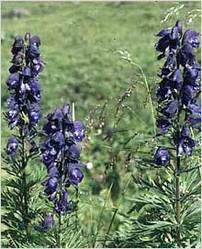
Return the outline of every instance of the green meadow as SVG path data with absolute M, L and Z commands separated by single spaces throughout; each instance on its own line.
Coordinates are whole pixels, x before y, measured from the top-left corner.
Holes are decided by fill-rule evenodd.
M 93 167 L 85 171 L 85 178 L 80 187 L 79 220 L 81 227 L 85 229 L 86 238 L 93 233 L 101 237 L 108 231 L 114 210 L 119 209 L 110 230 L 112 234 L 117 230 L 124 220 L 124 215 L 131 207 L 132 197 L 140 191 L 131 178 L 131 173 L 137 174 L 136 166 L 139 156 L 152 155 L 155 145 L 155 141 L 146 139 L 154 135 L 154 125 L 156 103 L 155 93 L 159 79 L 157 75 L 164 61 L 157 61 L 157 54 L 154 46 L 157 39 L 155 35 L 161 28 L 173 26 L 178 18 L 183 22 L 184 28 L 192 28 L 200 32 L 200 2 L 157 2 L 64 2 L 2 2 L 1 47 L 1 101 L 2 113 L 7 110 L 8 91 L 5 81 L 9 75 L 8 70 L 10 65 L 11 55 L 10 51 L 15 35 L 23 35 L 28 31 L 41 37 L 41 56 L 45 64 L 44 69 L 40 76 L 41 92 L 41 110 L 44 118 L 57 107 L 62 106 L 66 103 L 74 103 L 76 119 L 85 122 L 87 129 L 87 137 L 82 150 L 82 161 Z M 14 132 L 9 130 L 6 122 L 2 117 L 1 137 L 2 151 L 10 134 Z M 42 162 L 38 159 L 29 167 L 46 177 L 46 172 Z M 21 17 L 8 14 L 17 9 L 22 11 Z M 156 170 L 149 170 L 150 177 L 155 177 Z M 2 188 L 6 173 L 2 170 Z M 44 119 L 41 119 L 39 127 L 43 127 Z M 94 242 L 92 240 L 87 246 L 92 247 Z M 160 169 L 160 174 L 165 174 Z M 77 246 L 77 243 L 70 246 Z

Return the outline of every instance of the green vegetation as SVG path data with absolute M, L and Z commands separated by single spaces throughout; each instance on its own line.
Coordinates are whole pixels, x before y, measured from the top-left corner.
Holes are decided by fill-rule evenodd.
M 162 169 L 151 169 L 147 172 L 137 172 L 136 165 L 141 163 L 145 153 L 147 159 L 151 159 L 156 142 L 151 138 L 154 134 L 151 107 L 144 77 L 141 71 L 135 64 L 139 65 L 143 71 L 149 86 L 152 98 L 155 102 L 154 93 L 156 89 L 156 84 L 159 80 L 156 74 L 162 63 L 157 61 L 154 46 L 156 39 L 155 34 L 163 27 L 169 27 L 174 24 L 177 18 L 181 19 L 185 28 L 191 27 L 195 30 L 200 31 L 199 2 L 158 2 L 108 3 L 102 2 L 98 3 L 46 2 L 3 2 L 2 7 L 2 15 L 14 9 L 25 9 L 29 11 L 28 15 L 20 18 L 4 17 L 2 21 L 2 112 L 6 111 L 8 93 L 5 81 L 8 75 L 9 62 L 11 58 L 10 48 L 16 34 L 23 35 L 26 31 L 39 35 L 42 41 L 41 50 L 41 56 L 46 64 L 41 77 L 42 99 L 41 106 L 43 115 L 66 103 L 75 103 L 76 119 L 84 120 L 88 129 L 88 137 L 84 145 L 82 156 L 82 161 L 92 163 L 93 168 L 85 172 L 85 179 L 80 187 L 79 222 L 87 241 L 79 244 L 80 232 L 66 246 L 78 247 L 86 246 L 90 247 L 103 245 L 104 240 L 108 241 L 110 237 L 124 221 L 124 216 L 132 207 L 133 197 L 138 195 L 140 191 L 133 181 L 131 174 L 145 174 L 155 178 L 156 174 L 167 175 Z M 2 148 L 5 147 L 6 141 L 10 133 L 4 120 L 2 120 Z M 183 6 L 184 6 L 170 15 L 166 21 L 162 22 L 169 8 Z M 37 165 L 31 165 L 38 171 L 42 173 L 43 164 L 37 159 Z M 191 23 L 186 22 L 192 18 L 188 11 L 192 11 L 193 19 Z M 129 56 L 134 63 L 130 63 L 125 56 Z M 138 213 L 133 213 L 134 219 Z M 3 179 L 6 173 L 2 172 Z M 74 234 L 68 234 L 71 238 Z M 95 237 L 89 235 L 94 233 Z

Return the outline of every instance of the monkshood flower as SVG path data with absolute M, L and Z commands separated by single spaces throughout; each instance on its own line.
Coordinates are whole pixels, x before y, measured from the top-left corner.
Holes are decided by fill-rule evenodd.
M 19 245 L 22 241 L 29 241 L 30 227 L 33 217 L 33 212 L 32 191 L 39 180 L 35 179 L 36 175 L 32 172 L 27 173 L 27 165 L 39 155 L 39 147 L 36 140 L 38 134 L 37 129 L 37 125 L 41 117 L 40 110 L 40 92 L 39 73 L 42 71 L 43 63 L 40 57 L 40 53 L 39 48 L 40 44 L 40 40 L 38 36 L 32 36 L 28 33 L 26 33 L 24 38 L 20 36 L 16 36 L 11 50 L 12 56 L 11 62 L 12 64 L 9 70 L 10 74 L 6 82 L 8 88 L 9 96 L 7 101 L 8 109 L 6 113 L 4 113 L 6 120 L 10 129 L 14 129 L 15 136 L 10 137 L 7 143 L 5 161 L 9 166 L 5 171 L 13 177 L 8 177 L 8 186 L 12 184 L 12 188 L 8 190 L 8 195 L 14 193 L 19 193 L 20 197 L 19 201 L 15 198 L 10 198 L 13 200 L 7 200 L 5 203 L 5 207 L 10 212 L 16 211 L 18 214 L 18 220 L 22 222 L 21 231 L 23 236 L 11 236 L 13 243 Z M 51 216 L 48 216 L 44 222 L 43 227 L 45 231 L 52 225 Z M 47 186 L 54 189 L 54 180 L 47 182 Z M 13 228 L 17 226 L 16 220 L 9 219 Z M 24 235 L 26 235 L 26 240 L 25 239 Z
M 73 164 L 69 164 L 68 170 L 68 174 L 69 180 L 71 184 L 78 185 L 82 180 L 84 176 L 81 170 L 81 165 L 79 164 L 75 164 L 75 163 Z
M 53 216 L 50 212 L 45 218 L 43 221 L 42 225 L 42 229 L 45 233 L 46 232 L 51 228 L 52 228 L 53 224 L 54 226 L 54 221 Z
M 68 198 L 68 194 L 67 190 L 63 190 L 61 193 L 61 194 L 58 200 L 55 204 L 55 211 L 60 214 L 64 215 L 66 211 L 67 213 L 68 209 L 69 202 Z
M 172 28 L 164 29 L 160 31 L 160 32 L 156 35 L 160 37 L 159 41 L 156 44 L 156 50 L 162 53 L 159 58 L 159 59 L 164 57 L 166 53 L 166 51 L 168 47 L 171 51 L 176 50 L 179 45 L 181 36 L 182 36 L 182 27 L 181 22 L 177 21 L 175 26 Z
M 8 155 L 15 155 L 17 151 L 19 142 L 18 141 L 15 137 L 10 137 L 8 140 L 7 147 L 7 151 Z
M 196 144 L 189 131 L 191 127 L 200 132 L 201 112 L 201 108 L 199 104 L 198 98 L 200 91 L 201 71 L 201 67 L 196 60 L 195 51 L 199 46 L 200 37 L 198 32 L 196 32 L 190 29 L 185 31 L 183 34 L 181 21 L 177 21 L 174 27 L 161 30 L 157 35 L 159 39 L 155 46 L 157 51 L 161 53 L 158 57 L 158 59 L 165 58 L 165 62 L 159 75 L 161 79 L 156 95 L 158 102 L 158 115 L 157 122 L 158 134 L 162 136 L 170 132 L 175 146 L 177 156 L 185 155 L 190 156 Z M 168 150 L 165 148 L 158 148 L 154 156 L 155 164 L 164 166 L 169 163 L 169 159 Z
M 162 134 L 168 133 L 167 132 L 171 125 L 170 121 L 163 117 L 163 118 L 160 117 L 157 121 L 157 126 L 160 131 L 161 135 Z
M 201 117 L 191 117 L 191 116 L 187 119 L 188 125 L 189 125 L 193 128 L 199 130 L 197 131 L 201 131 Z
M 8 111 L 6 115 L 8 122 L 9 126 L 11 129 L 17 126 L 23 128 L 23 132 L 26 133 L 35 128 L 38 122 L 41 117 L 39 103 L 40 105 L 40 86 L 38 77 L 43 68 L 43 63 L 40 57 L 40 53 L 39 48 L 41 42 L 39 36 L 32 36 L 27 33 L 24 38 L 20 36 L 16 36 L 11 50 L 13 57 L 11 61 L 13 65 L 9 68 L 10 75 L 6 81 L 10 95 L 8 102 Z
M 160 166 L 167 166 L 169 162 L 170 158 L 168 151 L 166 148 L 159 147 L 156 151 L 154 156 L 155 160 L 155 163 Z
M 82 170 L 85 166 L 80 161 L 80 156 L 81 148 L 79 144 L 85 137 L 85 128 L 82 122 L 73 120 L 69 104 L 65 106 L 61 108 L 57 108 L 53 113 L 48 114 L 46 123 L 43 128 L 43 132 L 45 139 L 41 147 L 42 157 L 43 162 L 46 167 L 48 176 L 47 177 L 43 184 L 45 188 L 45 192 L 49 200 L 53 202 L 54 206 L 54 210 L 57 214 L 62 215 L 66 214 L 70 210 L 69 206 L 71 202 L 69 198 L 68 189 L 71 185 L 76 189 L 83 179 L 84 175 Z
M 188 156 L 192 154 L 192 151 L 195 146 L 195 141 L 191 138 L 189 128 L 185 127 L 183 127 L 180 133 L 180 135 L 177 139 L 178 153 L 179 156 L 184 155 L 188 155 Z

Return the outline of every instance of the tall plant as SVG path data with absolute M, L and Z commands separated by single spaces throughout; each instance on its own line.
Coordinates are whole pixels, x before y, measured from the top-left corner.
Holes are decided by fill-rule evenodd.
M 201 109 L 199 104 L 200 84 L 200 66 L 197 62 L 194 52 L 199 46 L 199 33 L 195 32 L 190 29 L 183 33 L 181 21 L 177 21 L 174 27 L 161 30 L 157 35 L 160 39 L 156 44 L 156 49 L 160 54 L 157 59 L 165 58 L 166 60 L 159 75 L 161 81 L 157 90 L 157 99 L 158 103 L 157 112 L 158 113 L 157 122 L 158 133 L 156 137 L 158 146 L 156 149 L 153 162 L 144 161 L 139 164 L 139 169 L 144 170 L 134 176 L 134 182 L 138 184 L 141 192 L 133 198 L 133 206 L 129 212 L 126 224 L 120 228 L 119 236 L 115 239 L 114 246 L 129 247 L 143 247 L 147 246 L 156 247 L 177 247 L 194 246 L 199 245 L 200 235 L 200 177 L 199 164 L 200 160 L 197 145 L 199 141 L 198 133 L 201 129 L 200 119 Z M 153 177 L 150 176 L 146 173 L 153 168 L 157 168 Z M 130 217 L 134 212 L 137 218 Z M 195 153 L 192 152 L 196 149 Z
M 6 209 L 2 217 L 2 222 L 6 225 L 6 229 L 2 234 L 3 239 L 7 239 L 5 243 L 9 246 L 17 247 L 30 242 L 32 238 L 32 223 L 37 213 L 36 207 L 33 200 L 32 192 L 38 180 L 33 174 L 35 165 L 30 169 L 29 165 L 39 153 L 36 141 L 37 133 L 37 125 L 41 116 L 40 111 L 40 92 L 39 75 L 43 68 L 43 63 L 40 57 L 40 53 L 39 48 L 41 43 L 39 37 L 26 33 L 24 38 L 20 36 L 16 36 L 11 51 L 13 56 L 12 61 L 12 65 L 9 69 L 10 75 L 6 83 L 7 83 L 10 96 L 8 99 L 8 111 L 5 115 L 9 128 L 15 131 L 13 135 L 8 140 L 6 151 L 4 158 L 6 166 L 4 169 L 9 176 L 4 183 L 6 187 L 2 194 L 2 207 Z
M 183 34 L 182 29 L 182 25 L 178 20 L 176 24 L 172 29 L 163 29 L 157 35 L 161 37 L 156 45 L 157 51 L 161 52 L 158 58 L 166 57 L 166 61 L 161 71 L 160 76 L 162 80 L 158 89 L 157 94 L 159 106 L 159 116 L 157 120 L 157 126 L 160 131 L 160 135 L 164 135 L 169 134 L 169 141 L 171 144 L 174 154 L 171 154 L 172 158 L 171 167 L 174 171 L 175 183 L 175 215 L 177 224 L 176 227 L 176 241 L 178 246 L 180 246 L 182 237 L 181 226 L 181 211 L 183 210 L 181 201 L 180 184 L 180 176 L 182 171 L 185 170 L 187 165 L 183 161 L 183 157 L 192 155 L 192 151 L 196 145 L 196 142 L 193 138 L 194 136 L 192 128 L 200 131 L 200 121 L 201 107 L 199 106 L 197 98 L 200 92 L 200 66 L 197 62 L 194 53 L 194 49 L 199 47 L 199 33 L 195 32 L 190 29 Z M 155 161 L 157 165 L 167 166 L 170 158 L 169 151 L 165 148 L 159 147 L 155 154 Z
M 43 162 L 47 168 L 48 178 L 42 183 L 45 187 L 45 193 L 53 204 L 51 212 L 46 216 L 43 222 L 42 227 L 45 232 L 49 231 L 54 225 L 53 232 L 53 236 L 52 246 L 61 247 L 67 247 L 69 232 L 71 226 L 71 231 L 78 232 L 79 227 L 78 221 L 77 208 L 79 193 L 78 185 L 82 180 L 84 176 L 82 169 L 86 166 L 79 161 L 81 148 L 79 144 L 85 137 L 85 128 L 82 122 L 78 121 L 75 121 L 69 105 L 65 105 L 64 107 L 58 108 L 52 113 L 48 114 L 47 121 L 44 126 L 43 131 L 45 138 L 41 147 Z M 75 200 L 69 197 L 74 189 L 75 193 Z M 70 217 L 73 212 L 75 219 L 73 219 L 73 228 Z M 70 188 L 72 185 L 73 189 Z

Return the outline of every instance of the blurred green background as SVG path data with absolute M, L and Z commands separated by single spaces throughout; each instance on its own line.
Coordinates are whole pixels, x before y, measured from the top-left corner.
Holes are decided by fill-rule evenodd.
M 130 196 L 134 194 L 136 189 L 133 183 L 129 180 L 131 171 L 135 168 L 134 161 L 128 159 L 133 153 L 129 154 L 124 144 L 135 132 L 144 136 L 153 134 L 152 117 L 151 108 L 142 76 L 139 69 L 122 58 L 120 51 L 128 53 L 133 61 L 142 67 L 153 96 L 158 80 L 157 73 L 163 62 L 156 59 L 157 55 L 154 48 L 156 39 L 155 35 L 160 29 L 174 25 L 177 19 L 182 20 L 185 29 L 190 27 L 198 31 L 200 30 L 200 2 L 100 2 L 83 3 L 78 2 L 2 2 L 2 31 L 1 35 L 2 47 L 2 69 L 1 88 L 2 112 L 7 109 L 6 101 L 8 97 L 8 92 L 5 81 L 9 74 L 8 69 L 10 65 L 11 55 L 10 51 L 15 35 L 23 35 L 27 32 L 39 35 L 42 41 L 41 50 L 41 56 L 46 64 L 40 78 L 42 93 L 41 109 L 44 116 L 49 112 L 65 103 L 75 103 L 76 118 L 84 121 L 88 128 L 88 137 L 84 145 L 82 160 L 86 163 L 91 162 L 94 167 L 86 172 L 86 177 L 81 186 L 81 192 L 82 206 L 80 212 L 80 218 L 87 231 L 91 231 L 98 220 L 103 204 L 107 198 L 106 211 L 103 215 L 100 229 L 104 231 L 108 228 L 112 213 L 112 207 L 119 206 L 123 211 L 130 207 Z M 114 125 L 115 115 L 120 99 L 124 94 L 128 87 L 133 89 L 132 93 L 125 99 L 117 129 L 127 131 L 118 133 L 111 139 L 106 139 Z M 4 120 L 2 120 L 2 149 L 6 145 L 6 140 L 10 133 Z M 113 182 L 114 194 L 110 198 L 107 191 Z M 111 170 L 106 171 L 115 157 L 117 164 Z M 138 138 L 134 143 L 131 138 L 130 148 L 137 146 Z M 127 158 L 130 162 L 130 169 L 128 169 Z M 117 226 L 119 222 L 119 216 L 117 216 Z M 105 124 L 100 127 L 102 120 Z M 92 120 L 92 126 L 88 124 Z M 40 160 L 36 164 L 41 165 Z

